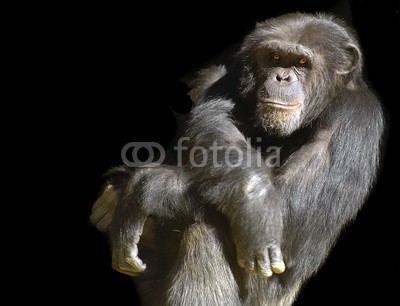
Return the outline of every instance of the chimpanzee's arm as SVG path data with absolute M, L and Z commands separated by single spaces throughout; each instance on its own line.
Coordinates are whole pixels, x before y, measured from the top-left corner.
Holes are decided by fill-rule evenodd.
M 282 232 L 282 212 L 281 202 L 275 188 L 271 171 L 263 162 L 259 153 L 251 147 L 229 116 L 234 104 L 229 101 L 221 99 L 212 99 L 201 104 L 194 108 L 189 121 L 187 135 L 190 144 L 189 148 L 190 152 L 187 165 L 191 180 L 196 187 L 202 202 L 212 204 L 228 217 L 237 249 L 237 257 L 239 265 L 250 271 L 269 277 L 273 272 L 282 273 L 285 268 L 280 248 Z
M 112 265 L 115 270 L 130 275 L 136 275 L 145 270 L 146 266 L 138 256 L 138 244 L 146 220 L 148 216 L 174 217 L 183 216 L 187 218 L 192 211 L 190 198 L 187 193 L 188 181 L 183 168 L 165 165 L 156 166 L 149 164 L 147 167 L 132 169 L 123 166 L 111 169 L 105 175 L 106 183 L 102 193 L 94 205 L 90 219 L 92 223 L 96 225 L 98 229 L 107 233 L 111 244 L 112 254 Z

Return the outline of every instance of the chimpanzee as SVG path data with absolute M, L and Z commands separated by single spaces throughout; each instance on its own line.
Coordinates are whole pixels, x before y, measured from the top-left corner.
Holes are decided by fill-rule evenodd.
M 190 95 L 194 105 L 187 123 L 187 130 L 175 147 L 176 163 L 152 164 L 134 169 L 124 166 L 111 169 L 105 176 L 105 186 L 92 211 L 91 220 L 101 231 L 107 232 L 112 250 L 113 269 L 132 276 L 144 305 L 291 305 L 302 286 L 323 264 L 343 228 L 356 216 L 373 187 L 381 161 L 382 139 L 385 123 L 381 105 L 364 80 L 362 72 L 362 53 L 354 33 L 340 20 L 325 14 L 292 13 L 260 22 L 244 40 L 240 48 L 227 63 L 206 68 L 191 83 Z

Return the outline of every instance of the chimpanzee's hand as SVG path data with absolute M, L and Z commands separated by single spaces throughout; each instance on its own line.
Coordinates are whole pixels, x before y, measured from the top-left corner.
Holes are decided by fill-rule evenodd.
M 92 212 L 90 216 L 90 220 L 93 225 L 95 225 L 98 230 L 102 232 L 106 232 L 109 228 L 111 222 L 113 218 L 114 212 L 118 202 L 118 196 L 115 190 L 113 185 L 109 184 L 104 188 L 102 193 L 98 199 L 97 199 L 92 208 Z
M 238 201 L 232 207 L 230 211 L 232 232 L 237 249 L 237 260 L 239 265 L 247 270 L 251 273 L 259 274 L 265 277 L 270 277 L 275 273 L 279 274 L 284 272 L 285 266 L 280 246 L 282 231 L 282 221 L 281 204 L 276 192 L 275 188 L 267 179 L 254 175 L 242 182 L 241 190 L 237 189 L 232 192 L 231 201 Z
M 251 273 L 259 274 L 265 277 L 270 277 L 274 273 L 284 273 L 285 267 L 280 245 L 283 227 L 281 201 L 273 184 L 269 172 L 247 168 L 245 169 L 228 169 L 225 173 L 221 171 L 213 176 L 198 172 L 196 179 L 199 183 L 199 193 L 204 203 L 211 203 L 217 206 L 218 210 L 228 217 L 231 227 L 233 238 L 237 248 L 237 260 L 239 265 Z
M 151 165 L 146 166 L 148 167 L 138 168 L 133 171 L 126 173 L 124 168 L 121 172 L 118 168 L 111 174 L 118 179 L 109 175 L 108 180 L 112 182 L 112 187 L 107 188 L 98 201 L 101 204 L 96 204 L 95 211 L 92 216 L 93 221 L 106 218 L 107 222 L 101 221 L 101 228 L 108 226 L 107 234 L 110 240 L 112 251 L 112 267 L 118 271 L 130 275 L 137 275 L 145 270 L 146 266 L 139 256 L 138 244 L 141 238 L 144 226 L 148 216 L 167 217 L 175 216 L 171 213 L 181 214 L 190 211 L 190 201 L 186 197 L 187 179 L 182 169 L 172 166 L 163 165 L 159 166 Z M 106 209 L 109 207 L 113 207 L 113 213 Z M 117 190 L 116 197 L 110 190 Z M 109 202 L 117 201 L 110 206 Z M 113 185 L 116 181 L 118 185 Z
M 265 277 L 269 277 L 273 275 L 273 273 L 279 274 L 285 272 L 285 265 L 284 263 L 279 240 L 274 239 L 275 235 L 268 231 L 268 227 L 260 228 L 257 227 L 262 225 L 255 221 L 252 225 L 248 226 L 243 225 L 239 226 L 237 225 L 233 226 L 233 236 L 237 249 L 237 261 L 239 265 L 250 273 L 255 274 L 259 274 Z M 253 226 L 255 228 L 249 228 Z
M 281 251 L 280 244 L 282 233 L 282 216 L 280 200 L 273 185 L 268 176 L 261 176 L 258 174 L 251 174 L 242 181 L 241 190 L 236 190 L 232 199 L 238 201 L 236 205 L 236 211 L 232 211 L 232 217 L 231 222 L 233 235 L 237 250 L 237 260 L 239 265 L 247 270 L 251 273 L 256 273 L 268 278 L 274 273 L 279 274 L 285 272 L 285 265 Z
M 143 222 L 138 222 L 136 223 L 132 222 L 133 224 L 129 232 L 125 232 L 123 236 L 118 237 L 114 242 L 112 238 L 112 268 L 120 272 L 133 276 L 145 270 L 146 266 L 138 256 L 138 249 L 137 244 L 140 238 L 141 232 L 142 232 Z M 96 226 L 97 229 L 102 232 L 108 232 L 114 216 L 117 205 L 119 201 L 117 193 L 114 186 L 109 183 L 104 189 L 102 193 L 93 206 L 90 218 L 91 223 Z M 119 232 L 118 228 L 113 230 Z
M 129 222 L 129 226 L 124 226 L 120 224 L 112 222 L 110 230 L 112 254 L 112 268 L 122 273 L 133 276 L 137 275 L 146 270 L 146 266 L 138 255 L 138 244 L 143 231 L 143 227 L 147 217 L 138 212 Z

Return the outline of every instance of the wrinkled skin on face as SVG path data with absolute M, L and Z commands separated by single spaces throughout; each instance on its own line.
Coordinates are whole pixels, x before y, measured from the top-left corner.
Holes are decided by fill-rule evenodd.
M 242 59 L 241 96 L 245 98 L 252 94 L 256 97 L 256 119 L 255 124 L 262 127 L 267 133 L 283 136 L 289 135 L 298 129 L 305 126 L 320 115 L 328 105 L 326 101 L 331 101 L 333 95 L 337 94 L 338 88 L 355 88 L 351 73 L 354 69 L 359 73 L 361 54 L 358 47 L 354 44 L 351 36 L 343 37 L 343 33 L 337 24 L 328 23 L 320 20 L 316 20 L 305 25 L 300 25 L 295 21 L 283 25 L 277 24 L 277 20 L 270 20 L 258 25 L 255 31 L 247 37 L 239 53 Z M 341 52 L 329 47 L 337 44 L 341 42 L 340 46 Z M 300 26 L 304 27 L 300 32 Z

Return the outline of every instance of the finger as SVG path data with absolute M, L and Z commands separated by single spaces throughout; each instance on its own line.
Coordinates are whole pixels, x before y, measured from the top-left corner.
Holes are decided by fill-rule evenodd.
M 112 266 L 112 268 L 120 272 L 131 275 L 137 275 L 142 272 L 146 270 L 146 266 L 139 257 L 131 258 L 132 257 L 127 257 L 122 261 L 116 262 L 118 261 L 113 261 Z
M 101 195 L 94 204 L 92 208 L 92 211 L 96 210 L 105 203 L 102 202 L 109 202 L 117 199 L 116 193 L 114 190 L 112 185 L 110 184 L 104 188 L 104 189 Z
M 114 216 L 110 213 L 107 213 L 96 225 L 96 227 L 99 231 L 104 232 L 106 232 L 108 229 L 112 221 L 113 217 Z
M 237 259 L 238 265 L 242 268 L 246 269 L 247 272 L 251 274 L 255 274 L 256 273 L 255 266 L 253 261 L 247 260 L 238 256 Z
M 146 267 L 146 266 L 140 258 L 136 256 L 136 257 L 133 258 L 131 257 L 126 258 L 126 262 L 130 267 L 132 271 L 132 268 L 134 272 L 141 272 L 145 271 Z
M 257 261 L 257 270 L 261 276 L 262 275 L 264 277 L 270 277 L 273 275 L 273 271 L 271 270 L 270 261 L 269 257 L 264 255 L 258 255 L 257 258 L 256 263 Z
M 279 274 L 283 273 L 285 270 L 285 264 L 283 260 L 282 254 L 279 246 L 275 245 L 272 245 L 269 250 L 269 252 L 271 260 L 271 267 L 273 272 Z
M 130 248 L 127 253 L 128 253 L 126 257 L 124 258 L 124 262 L 128 264 L 134 272 L 143 272 L 146 268 L 146 266 L 140 258 L 139 259 L 138 252 L 138 248 L 136 243 L 134 243 Z
M 90 221 L 92 224 L 96 224 L 102 220 L 106 215 L 110 215 L 112 216 L 116 207 L 117 203 L 117 199 L 116 198 L 111 202 L 106 202 L 111 199 L 109 197 L 107 201 L 104 199 L 106 198 L 100 197 L 96 202 L 94 206 L 96 205 L 96 209 L 92 209 L 92 213 L 90 217 Z
M 145 270 L 146 266 L 138 256 L 132 256 L 128 254 L 137 254 L 137 247 L 135 244 L 130 251 L 126 249 L 117 251 L 113 251 L 112 256 L 112 268 L 117 271 L 126 274 L 133 276 L 137 275 Z
M 140 274 L 135 272 L 134 272 L 128 269 L 122 268 L 121 268 L 114 262 L 112 262 L 112 269 L 113 269 L 121 273 L 131 276 L 136 276 Z
M 246 266 L 246 261 L 243 259 L 239 259 L 238 257 L 237 261 L 239 266 L 243 268 L 247 267 Z
M 243 268 L 246 268 L 246 262 L 243 250 L 241 248 L 237 247 L 237 261 L 239 266 Z
M 105 215 L 108 214 L 109 209 L 104 205 L 103 206 L 99 206 L 95 211 L 94 210 L 90 216 L 90 222 L 95 225 L 104 218 Z
M 285 266 L 284 262 L 274 262 L 276 263 L 271 263 L 271 267 L 273 272 L 277 274 L 280 274 L 284 272 L 286 267 Z
M 247 260 L 246 263 L 246 271 L 251 274 L 256 274 L 257 270 L 256 272 L 256 267 L 254 261 L 255 260 Z

